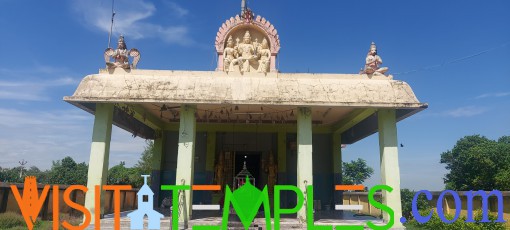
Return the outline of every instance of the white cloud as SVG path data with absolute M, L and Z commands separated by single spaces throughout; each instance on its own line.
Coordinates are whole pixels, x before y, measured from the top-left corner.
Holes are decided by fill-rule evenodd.
M 0 68 L 0 99 L 8 100 L 27 101 L 47 101 L 50 99 L 48 96 L 49 91 L 56 87 L 60 87 L 79 84 L 79 80 L 70 76 L 75 75 L 65 68 L 61 68 L 36 64 L 35 64 L 27 68 L 20 69 Z
M 498 93 L 488 93 L 477 96 L 476 99 L 488 98 L 493 97 L 503 97 L 510 96 L 510 92 L 500 92 Z
M 482 114 L 486 112 L 488 110 L 487 109 L 483 107 L 471 106 L 467 106 L 465 107 L 461 107 L 444 112 L 442 115 L 456 118 L 463 117 L 470 117 Z
M 72 85 L 76 85 L 79 81 L 75 79 L 70 77 L 63 77 L 58 79 L 50 80 L 43 80 L 35 79 L 16 81 L 10 81 L 0 80 L 0 99 L 14 100 L 27 101 L 48 101 L 49 97 L 46 95 L 51 88 Z
M 125 35 L 127 40 L 132 39 L 155 38 L 159 38 L 166 42 L 189 46 L 192 42 L 188 35 L 188 27 L 181 25 L 161 25 L 149 22 L 149 18 L 153 16 L 156 12 L 156 8 L 152 2 L 140 0 L 136 1 L 126 0 L 117 0 L 115 3 L 115 16 L 114 31 L 115 37 L 121 34 Z M 72 7 L 82 18 L 85 24 L 106 33 L 110 32 L 111 16 L 111 6 L 107 6 L 104 1 L 77 0 L 72 2 Z M 177 17 L 182 17 L 188 14 L 187 10 L 172 2 L 168 2 L 167 5 Z
M 176 16 L 181 17 L 182 17 L 186 16 L 189 12 L 188 10 L 183 8 L 179 5 L 176 3 L 172 1 L 164 1 L 164 3 L 170 10 L 174 12 Z
M 13 167 L 18 165 L 18 161 L 23 159 L 27 161 L 29 166 L 36 166 L 42 169 L 47 169 L 51 167 L 52 161 L 61 159 L 66 156 L 70 156 L 78 162 L 84 162 L 88 163 L 89 159 L 91 140 L 93 125 L 93 116 L 84 111 L 76 109 L 69 110 L 41 111 L 30 109 L 24 110 L 0 108 L 0 151 L 0 167 Z M 110 166 L 118 164 L 121 159 L 129 165 L 133 165 L 139 158 L 145 146 L 144 140 L 140 138 L 133 138 L 131 134 L 119 128 L 113 127 L 110 157 Z

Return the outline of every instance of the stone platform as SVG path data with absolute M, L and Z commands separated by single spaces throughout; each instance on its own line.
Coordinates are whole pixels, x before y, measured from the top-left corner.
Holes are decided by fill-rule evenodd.
M 315 225 L 331 225 L 335 226 L 344 225 L 361 225 L 366 226 L 367 221 L 371 221 L 377 225 L 384 225 L 385 223 L 380 219 L 370 216 L 357 215 L 357 214 L 350 212 L 345 212 L 342 214 L 338 212 L 327 212 L 326 211 L 315 214 Z M 205 213 L 197 214 L 195 219 L 191 220 L 188 229 L 196 225 L 215 225 L 217 226 L 221 225 L 221 218 L 219 214 L 212 217 L 200 217 L 200 215 L 204 215 Z M 307 225 L 301 223 L 294 217 L 282 217 L 280 220 L 280 229 L 288 229 L 305 230 Z M 253 222 L 249 230 L 266 230 L 264 217 L 258 215 Z M 101 221 L 101 229 L 109 230 L 113 230 L 114 221 L 112 215 L 108 215 L 103 219 Z M 121 215 L 121 230 L 130 230 L 130 221 L 127 215 L 130 212 L 123 212 Z M 165 216 L 161 221 L 161 229 L 171 229 L 171 218 L 165 215 Z M 229 229 L 236 230 L 244 230 L 240 222 L 232 221 L 229 224 Z M 90 225 L 87 229 L 94 230 L 94 226 Z M 144 226 L 147 227 L 147 220 L 146 218 Z M 272 224 L 274 224 L 273 219 L 272 220 Z

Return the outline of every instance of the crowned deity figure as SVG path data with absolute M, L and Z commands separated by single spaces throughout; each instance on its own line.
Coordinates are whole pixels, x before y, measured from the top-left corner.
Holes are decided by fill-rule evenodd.
M 214 180 L 215 184 L 220 185 L 221 188 L 223 188 L 224 182 L 224 174 L 225 170 L 224 163 L 224 155 L 221 151 L 215 166 L 215 171 Z
M 251 36 L 249 31 L 246 31 L 246 32 L 243 38 L 243 42 L 237 45 L 237 50 L 240 54 L 240 57 L 238 58 L 241 69 L 241 72 L 250 72 L 250 67 L 252 62 L 256 61 L 257 57 L 256 53 L 256 49 L 251 40 Z
M 268 185 L 269 189 L 271 189 L 275 186 L 277 182 L 278 166 L 276 162 L 272 153 L 271 151 L 269 154 L 269 160 L 268 164 L 264 169 L 265 171 L 268 175 Z
M 107 48 L 104 53 L 105 63 L 106 61 L 107 68 L 121 68 L 128 69 L 130 68 L 135 69 L 138 62 L 140 58 L 140 52 L 136 49 L 127 50 L 126 44 L 124 40 L 124 36 L 121 35 L 118 40 L 117 49 L 113 50 L 112 48 Z M 133 61 L 132 65 L 129 64 L 129 56 L 133 57 Z M 114 62 L 109 61 L 113 57 Z
M 270 51 L 268 42 L 266 38 L 264 38 L 257 52 L 260 57 L 259 62 L 258 72 L 267 73 L 269 70 L 271 55 L 271 51 Z
M 237 64 L 237 58 L 238 54 L 236 50 L 235 48 L 234 50 L 234 42 L 232 36 L 230 36 L 227 41 L 227 46 L 224 50 L 224 55 L 223 62 L 224 66 L 223 68 L 225 72 L 228 72 L 233 71 L 233 66 Z
M 376 43 L 372 42 L 368 53 L 366 58 L 366 62 L 364 70 L 360 73 L 369 74 L 385 75 L 383 74 L 388 71 L 388 67 L 379 67 L 382 63 L 382 59 L 377 54 L 377 50 Z

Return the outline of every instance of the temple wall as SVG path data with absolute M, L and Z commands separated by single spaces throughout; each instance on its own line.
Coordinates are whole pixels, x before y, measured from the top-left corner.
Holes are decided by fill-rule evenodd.
M 313 134 L 313 169 L 314 191 L 314 200 L 321 201 L 314 204 L 316 206 L 321 206 L 321 209 L 324 209 L 324 205 L 331 204 L 333 203 L 333 194 L 334 190 L 333 175 L 332 151 L 331 134 Z
M 320 205 L 323 210 L 325 205 L 332 203 L 334 189 L 333 176 L 333 168 L 331 152 L 332 152 L 331 134 L 313 134 L 313 161 L 315 206 Z M 218 159 L 217 154 L 224 151 L 241 152 L 260 152 L 261 159 L 267 159 L 270 150 L 276 158 L 278 148 L 277 133 L 250 133 L 246 132 L 234 133 L 216 132 L 216 154 L 215 159 Z M 161 176 L 161 184 L 175 184 L 177 157 L 178 132 L 174 131 L 167 131 Z M 196 136 L 195 151 L 195 163 L 194 184 L 214 184 L 214 171 L 207 171 L 206 166 L 207 136 L 207 132 L 198 132 Z M 292 148 L 292 143 L 296 141 L 296 133 L 288 133 L 286 137 L 286 170 L 278 172 L 278 184 L 283 184 L 296 185 L 297 171 L 297 158 L 296 149 Z M 194 191 L 193 204 L 210 204 L 214 203 L 212 197 L 213 193 L 206 191 Z M 294 194 L 284 192 L 281 197 L 281 203 L 282 207 L 290 208 L 295 206 L 295 202 L 296 198 Z M 256 182 L 257 185 L 266 185 L 268 176 L 260 164 L 260 174 Z M 170 191 L 161 191 L 160 201 L 165 197 L 171 197 Z
M 177 161 L 178 132 L 174 131 L 167 131 L 166 136 L 163 160 L 161 174 L 161 184 L 166 184 L 171 185 L 175 184 Z M 195 139 L 195 155 L 194 178 L 194 184 L 212 184 L 212 172 L 206 172 L 206 152 L 207 134 L 204 132 L 197 132 Z M 207 195 L 206 192 L 194 192 L 193 203 L 198 204 L 202 203 L 206 204 L 211 201 L 210 195 Z M 161 191 L 159 202 L 159 204 L 164 197 L 171 197 L 171 191 Z
M 313 144 L 313 160 L 314 200 L 320 200 L 321 209 L 324 209 L 324 205 L 331 204 L 333 203 L 333 194 L 334 190 L 333 175 L 333 168 L 331 152 L 332 145 L 330 134 L 313 134 L 312 140 Z M 295 149 L 287 148 L 287 172 L 283 174 L 285 178 L 285 184 L 293 185 L 297 185 L 297 153 Z M 296 201 L 296 197 L 293 193 L 283 194 L 287 196 L 282 196 L 282 206 L 289 208 L 295 207 Z M 296 134 L 289 133 L 287 136 L 287 141 L 288 145 L 296 140 Z M 315 205 L 319 205 L 317 201 Z
M 82 212 L 76 210 L 72 208 L 64 202 L 64 191 L 70 187 L 66 185 L 59 185 L 59 197 L 58 195 L 59 203 L 59 208 L 53 207 L 53 201 L 54 197 L 53 186 L 49 187 L 51 188 L 44 201 L 38 216 L 39 217 L 44 220 L 51 220 L 54 211 L 58 210 L 61 216 L 70 215 L 68 216 L 77 217 L 82 216 Z M 21 214 L 21 211 L 12 191 L 10 186 L 15 184 L 18 188 L 18 192 L 22 195 L 23 194 L 24 184 L 16 184 L 0 183 L 0 213 L 11 212 Z M 120 211 L 123 212 L 137 209 L 137 199 L 136 195 L 139 189 L 134 189 L 130 190 L 120 190 Z M 103 192 L 105 197 L 104 204 L 105 214 L 111 214 L 114 210 L 113 190 L 108 190 Z M 69 195 L 69 200 L 82 206 L 85 204 L 85 194 L 80 190 L 75 190 Z M 37 187 L 38 193 L 41 194 L 45 185 L 39 184 Z

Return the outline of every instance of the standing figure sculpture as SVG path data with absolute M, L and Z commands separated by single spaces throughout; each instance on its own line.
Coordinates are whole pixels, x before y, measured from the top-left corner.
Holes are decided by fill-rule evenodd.
M 249 31 L 246 31 L 246 32 L 243 38 L 243 42 L 241 43 L 236 47 L 238 52 L 240 53 L 240 57 L 238 58 L 241 70 L 241 72 L 250 72 L 251 63 L 257 59 L 256 52 L 256 50 L 251 40 L 251 36 Z
M 223 190 L 224 180 L 224 174 L 225 170 L 224 163 L 224 153 L 222 152 L 220 152 L 218 159 L 215 166 L 215 171 L 214 180 L 215 184 L 220 185 L 220 186 Z
M 233 66 L 237 64 L 237 56 L 238 56 L 237 52 L 234 48 L 234 42 L 232 36 L 228 37 L 227 46 L 224 50 L 224 58 L 223 62 L 224 66 L 223 68 L 225 72 L 228 72 L 233 71 Z
M 368 53 L 366 58 L 366 62 L 364 70 L 361 71 L 362 74 L 371 74 L 384 75 L 384 73 L 388 71 L 388 67 L 380 67 L 380 64 L 382 64 L 382 59 L 377 54 L 377 50 L 376 43 L 372 42 Z
M 277 180 L 278 166 L 276 162 L 272 153 L 271 151 L 269 154 L 269 160 L 268 164 L 265 168 L 265 170 L 268 175 L 268 185 L 269 189 L 273 189 L 277 182 Z
M 268 42 L 266 38 L 264 38 L 260 46 L 260 48 L 258 51 L 258 55 L 260 55 L 259 63 L 258 72 L 267 73 L 269 70 L 270 63 L 271 57 L 271 51 L 270 51 Z
M 140 58 L 140 52 L 134 48 L 128 51 L 124 39 L 122 35 L 119 37 L 117 49 L 107 48 L 104 53 L 105 63 L 106 61 L 107 68 L 121 68 L 128 69 L 130 68 L 135 69 L 138 62 Z M 131 65 L 129 63 L 129 56 L 133 57 L 133 61 Z M 113 58 L 115 62 L 111 62 L 111 58 Z

